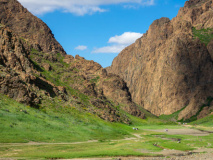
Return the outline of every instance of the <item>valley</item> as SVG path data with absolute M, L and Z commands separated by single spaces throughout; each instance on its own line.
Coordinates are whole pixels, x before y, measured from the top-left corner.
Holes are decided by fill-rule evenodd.
M 79 55 L 73 56 L 67 54 L 55 38 L 51 30 L 43 21 L 32 14 L 16 0 L 0 0 L 0 141 L 0 160 L 33 159 L 123 159 L 193 159 L 205 158 L 211 160 L 213 152 L 213 64 L 213 0 L 188 0 L 175 18 L 171 19 L 163 17 L 154 21 L 145 34 L 134 43 L 124 49 L 114 60 L 110 67 L 105 68 L 92 60 L 87 60 Z

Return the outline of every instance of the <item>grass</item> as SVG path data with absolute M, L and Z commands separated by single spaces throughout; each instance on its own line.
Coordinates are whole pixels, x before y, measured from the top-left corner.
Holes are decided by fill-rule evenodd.
M 150 125 L 155 128 L 164 128 L 166 124 L 160 120 L 156 118 L 148 118 L 145 120 L 129 115 L 127 116 L 132 120 L 132 125 L 128 125 L 120 123 L 113 123 L 107 122 L 101 119 L 95 115 L 85 112 L 80 112 L 73 107 L 67 106 L 51 106 L 44 108 L 39 109 L 35 109 L 25 105 L 19 103 L 3 95 L 0 95 L 0 137 L 0 142 L 6 143 L 13 142 L 27 142 L 31 141 L 42 142 L 71 142 L 93 140 L 91 139 L 102 140 L 123 138 L 126 136 L 131 136 L 132 131 L 132 127 L 137 127 L 141 129 L 145 129 L 150 128 Z M 169 127 L 175 127 L 174 124 Z
M 60 158 L 81 158 L 104 157 L 129 156 L 161 156 L 160 152 L 164 149 L 187 151 L 192 150 L 198 147 L 212 148 L 213 141 L 211 137 L 212 135 L 202 137 L 182 135 L 169 135 L 156 133 L 150 134 L 145 134 L 146 132 L 144 130 L 144 134 L 142 134 L 140 139 L 136 140 L 123 140 L 113 141 L 109 140 L 96 142 L 76 144 L 41 144 L 29 145 L 15 144 L 17 145 L 9 144 L 1 144 L 0 149 L 0 154 L 3 157 L 16 157 L 30 159 L 30 158 L 34 159 L 41 158 L 55 159 Z M 174 139 L 180 138 L 182 143 L 176 143 L 178 142 L 170 139 Z M 161 139 L 163 138 L 169 138 L 167 139 Z
M 0 142 L 6 143 L 11 142 L 27 142 L 31 141 L 42 142 L 66 142 L 85 141 L 93 139 L 117 139 L 117 137 L 123 138 L 124 136 L 129 134 L 125 128 L 123 124 L 115 123 L 110 123 L 103 120 L 94 115 L 87 113 L 80 112 L 72 108 L 68 108 L 58 107 L 55 111 L 47 108 L 44 113 L 43 110 L 34 109 L 24 105 L 18 103 L 12 100 L 5 96 L 1 95 L 0 100 Z
M 208 44 L 213 38 L 213 29 L 212 28 L 204 29 L 196 30 L 195 26 L 194 28 L 193 26 L 192 30 L 194 37 L 195 38 L 199 38 L 201 42 L 205 44 L 205 45 L 209 45 Z
M 155 154 L 146 153 L 142 153 L 138 150 L 148 148 L 153 151 L 160 151 L 161 149 L 152 145 L 151 143 L 137 142 L 129 141 L 109 142 L 111 141 L 108 142 L 98 142 L 90 143 L 89 145 L 85 144 L 59 145 L 45 145 L 23 146 L 1 146 L 0 149 L 0 154 L 5 153 L 5 150 L 9 150 L 9 151 L 14 157 L 14 152 L 16 157 L 21 157 L 42 158 L 46 158 L 50 159 L 55 158 L 84 158 L 89 157 L 87 158 L 98 157 L 106 157 L 127 156 L 150 156 Z
M 120 123 L 111 123 L 103 120 L 92 114 L 81 112 L 72 108 L 59 106 L 54 109 L 48 108 L 44 111 L 41 109 L 35 109 L 17 102 L 3 95 L 0 95 L 0 157 L 15 157 L 27 159 L 50 158 L 70 158 L 93 157 L 105 157 L 128 156 L 154 156 L 159 155 L 160 151 L 164 149 L 172 149 L 185 151 L 188 150 L 192 150 L 198 147 L 212 148 L 213 142 L 212 135 L 200 137 L 184 135 L 167 135 L 166 133 L 154 132 L 146 129 L 163 129 L 167 128 L 171 129 L 184 128 L 184 127 L 173 124 L 169 125 L 163 121 L 155 117 L 150 117 L 145 120 L 129 115 L 127 116 L 132 120 L 132 125 L 128 125 Z M 212 116 L 207 118 L 208 119 L 198 120 L 197 123 L 210 125 L 211 121 L 209 123 L 206 121 L 211 120 Z M 125 137 L 134 137 L 135 132 L 142 137 L 134 141 L 134 139 L 124 140 Z M 26 142 L 38 142 L 40 143 L 30 145 Z M 87 143 L 87 140 L 97 140 L 99 141 Z M 140 129 L 137 131 L 132 130 L 133 126 Z M 181 143 L 177 143 L 174 139 L 181 139 Z M 83 143 L 74 144 L 74 142 L 81 142 Z M 19 144 L 10 144 L 8 143 L 21 143 Z M 41 144 L 45 142 L 49 144 Z
M 194 125 L 198 125 L 208 127 L 213 127 L 213 115 L 209 115 L 209 116 L 203 118 L 190 123 L 190 124 Z
M 95 77 L 95 78 L 90 80 L 91 83 L 97 83 L 100 78 L 100 76 L 99 76 Z
M 159 116 L 160 119 L 170 121 L 177 122 L 178 120 L 178 116 L 180 112 L 186 108 L 187 107 L 184 107 L 178 111 L 173 113 L 174 114 L 167 115 L 163 115 Z
M 40 142 L 69 142 L 84 141 L 96 139 L 97 140 L 118 139 L 119 136 L 120 140 L 126 136 L 130 136 L 132 131 L 132 127 L 135 126 L 141 127 L 142 126 L 148 126 L 153 123 L 157 123 L 157 121 L 161 124 L 162 123 L 160 120 L 155 120 L 151 121 L 150 119 L 145 120 L 129 115 L 129 118 L 132 119 L 133 123 L 132 125 L 128 125 L 120 123 L 113 123 L 107 122 L 94 115 L 87 112 L 81 112 L 75 109 L 75 107 L 65 106 L 59 106 L 60 101 L 58 102 L 58 106 L 51 106 L 44 108 L 39 109 L 35 109 L 25 105 L 19 103 L 3 95 L 0 95 L 0 142 L 4 143 L 17 142 L 21 142 L 23 143 L 31 141 Z

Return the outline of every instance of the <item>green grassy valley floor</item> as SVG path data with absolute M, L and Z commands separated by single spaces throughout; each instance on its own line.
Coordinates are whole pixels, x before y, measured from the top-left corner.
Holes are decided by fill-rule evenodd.
M 198 130 L 189 130 L 189 128 L 197 128 L 201 130 L 205 130 L 212 131 L 213 123 L 213 116 L 210 116 L 187 125 L 187 126 L 178 125 L 171 122 L 153 117 L 149 117 L 145 120 L 140 119 L 129 115 L 126 115 L 133 121 L 131 125 L 107 122 L 89 113 L 81 113 L 76 110 L 67 108 L 63 108 L 59 106 L 56 110 L 45 110 L 35 109 L 16 102 L 5 96 L 0 95 L 0 158 L 30 159 L 61 158 L 73 158 L 96 157 L 138 156 L 162 156 L 164 150 L 186 152 L 195 150 L 199 148 L 208 148 L 213 149 L 213 134 L 210 132 L 199 131 L 204 134 L 197 133 Z M 133 127 L 140 129 L 138 130 L 132 130 Z M 169 129 L 167 134 L 164 129 Z

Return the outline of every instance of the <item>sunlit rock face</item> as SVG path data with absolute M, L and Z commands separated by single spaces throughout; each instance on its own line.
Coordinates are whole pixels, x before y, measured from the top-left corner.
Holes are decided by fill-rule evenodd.
M 171 20 L 164 18 L 159 19 L 153 22 L 146 33 L 133 44 L 123 50 L 114 60 L 111 67 L 107 68 L 108 72 L 113 73 L 118 75 L 126 81 L 133 100 L 155 115 L 171 114 L 185 107 L 185 109 L 180 112 L 179 119 L 187 119 L 199 113 L 201 108 L 206 102 L 209 97 L 213 97 L 213 92 L 212 88 L 213 84 L 213 63 L 212 42 L 204 42 L 194 35 L 195 30 L 201 33 L 203 28 L 209 31 L 208 32 L 209 36 L 212 36 L 213 20 L 213 0 L 191 0 L 186 2 L 185 6 L 181 8 L 177 16 Z M 210 113 L 205 112 L 206 115 Z

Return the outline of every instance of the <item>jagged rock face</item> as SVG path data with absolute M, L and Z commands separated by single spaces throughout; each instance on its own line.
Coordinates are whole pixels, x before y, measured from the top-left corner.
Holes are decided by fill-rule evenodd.
M 207 47 L 208 50 L 212 60 L 213 60 L 213 40 L 211 40 Z
M 181 19 L 189 22 L 194 26 L 197 28 L 213 28 L 213 18 L 212 5 L 213 1 L 211 0 L 189 0 L 191 1 L 186 1 L 185 6 L 182 8 L 180 10 L 177 16 L 178 19 Z
M 59 52 L 64 55 L 66 54 L 64 50 L 59 43 L 55 40 L 54 36 L 48 26 L 42 21 L 38 18 L 34 16 L 26 9 L 16 0 L 0 0 L 0 24 L 2 24 L 9 28 L 16 34 L 30 44 L 32 49 L 33 48 L 44 52 Z
M 4 68 L 5 67 L 0 66 L 0 74 L 1 72 L 0 81 L 0 93 L 7 95 L 8 95 L 8 97 L 12 98 L 18 101 L 19 102 L 27 104 L 32 106 L 35 107 L 40 103 L 40 98 L 32 89 L 30 86 L 25 83 L 30 80 L 32 77 L 29 76 L 29 75 L 24 78 L 18 73 L 12 70 Z
M 212 42 L 209 43 L 207 48 L 200 40 L 193 38 L 192 27 L 197 27 L 197 29 L 213 27 L 212 17 L 213 11 L 213 0 L 195 1 L 186 1 L 184 8 L 180 9 L 178 16 L 170 21 L 168 18 L 162 18 L 153 22 L 146 34 L 145 34 L 133 44 L 122 51 L 114 60 L 111 67 L 107 68 L 107 71 L 118 75 L 126 81 L 133 99 L 137 103 L 144 106 L 144 108 L 156 115 L 171 114 L 187 106 L 179 115 L 179 119 L 188 119 L 194 115 L 196 115 L 199 109 L 209 96 L 213 96 L 212 86 L 213 82 L 213 71 L 212 46 Z
M 12 32 L 12 31 L 7 28 L 3 27 L 0 27 L 0 59 L 1 65 L 5 66 L 12 69 L 16 70 L 20 72 L 24 71 L 26 72 L 30 72 L 32 66 L 28 58 L 27 58 L 29 54 L 29 49 L 27 48 L 25 48 L 25 46 L 24 42 L 15 35 Z
M 1 72 L 0 79 L 0 93 L 5 94 L 14 99 L 22 103 L 28 104 L 34 106 L 38 105 L 40 103 L 39 96 L 35 91 L 36 90 L 42 89 L 46 91 L 46 94 L 49 94 L 51 96 L 55 95 L 60 96 L 65 96 L 63 95 L 59 95 L 60 87 L 58 87 L 41 77 L 35 77 L 34 74 L 39 73 L 34 69 L 34 65 L 30 57 L 30 48 L 26 42 L 21 39 L 9 29 L 6 27 L 0 27 L 0 74 Z M 65 99 L 64 97 L 61 98 Z
M 68 60 L 70 56 L 67 56 L 64 60 L 64 62 L 71 63 L 70 69 L 71 67 L 72 71 L 75 67 L 78 71 L 77 75 L 81 77 L 84 80 L 82 84 L 80 83 L 74 83 L 72 87 L 79 90 L 83 93 L 89 96 L 93 96 L 102 99 L 107 99 L 112 100 L 115 104 L 119 105 L 119 103 L 122 107 L 122 109 L 130 114 L 141 118 L 145 118 L 145 115 L 139 108 L 131 99 L 131 95 L 125 82 L 120 77 L 113 74 L 108 74 L 105 69 L 104 69 L 97 63 L 93 61 L 88 61 L 81 57 L 77 55 L 73 60 L 71 56 L 71 61 Z M 66 80 L 69 77 L 65 77 Z

